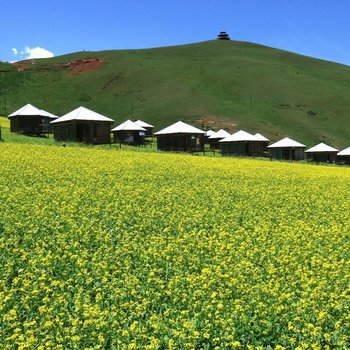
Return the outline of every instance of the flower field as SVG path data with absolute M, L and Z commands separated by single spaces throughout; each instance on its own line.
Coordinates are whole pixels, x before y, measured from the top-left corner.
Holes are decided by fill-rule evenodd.
M 0 147 L 0 349 L 333 349 L 348 349 L 350 343 L 350 169 L 330 166 L 320 166 L 242 159 L 233 159 L 72 147 L 42 146 L 2 143 Z

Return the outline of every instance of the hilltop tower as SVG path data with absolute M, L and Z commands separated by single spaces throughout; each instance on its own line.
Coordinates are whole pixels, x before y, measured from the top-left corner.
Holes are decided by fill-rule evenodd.
M 217 40 L 230 40 L 230 38 L 228 34 L 224 31 L 221 31 L 218 35 Z

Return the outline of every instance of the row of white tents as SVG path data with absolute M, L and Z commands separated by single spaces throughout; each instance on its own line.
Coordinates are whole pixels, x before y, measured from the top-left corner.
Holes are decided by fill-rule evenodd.
M 107 138 L 110 131 L 117 134 L 120 133 L 124 135 L 123 132 L 133 133 L 133 137 L 138 134 L 143 136 L 147 135 L 147 131 L 153 130 L 153 126 L 141 120 L 134 121 L 128 120 L 111 129 L 111 126 L 114 120 L 84 107 L 79 107 L 60 117 L 35 107 L 30 104 L 28 104 L 9 115 L 10 120 L 15 122 L 11 126 L 12 131 L 18 132 L 17 128 L 20 128 L 23 121 L 25 126 L 28 128 L 27 121 L 37 121 L 32 117 L 47 118 L 49 124 L 54 126 L 71 122 L 82 122 L 86 123 L 93 122 L 107 122 L 103 128 L 103 132 Z M 243 143 L 269 143 L 269 139 L 259 133 L 251 134 L 245 131 L 241 130 L 231 134 L 222 129 L 216 132 L 212 130 L 204 131 L 183 122 L 179 121 L 153 134 L 159 138 L 166 136 L 177 135 L 202 135 L 207 137 L 210 143 L 212 142 L 222 146 L 226 144 Z M 339 156 L 350 156 L 350 147 L 341 151 L 323 143 L 321 143 L 305 151 L 305 153 L 335 153 Z M 306 146 L 287 137 L 266 147 L 269 149 L 285 149 L 289 148 L 306 150 Z M 35 127 L 31 126 L 31 130 Z M 93 133 L 93 128 L 90 133 Z
M 257 141 L 270 142 L 270 140 L 264 136 L 259 133 L 254 134 L 254 135 L 242 130 L 236 132 L 230 135 L 227 131 L 221 129 L 216 132 L 212 130 L 205 131 L 205 134 L 208 138 L 208 140 L 216 140 L 221 144 L 225 143 L 234 142 L 252 142 Z M 306 150 L 305 153 L 324 153 L 335 152 L 339 156 L 350 156 L 350 147 L 346 148 L 341 151 L 324 143 L 320 143 Z M 286 137 L 268 146 L 266 146 L 270 149 L 275 148 L 307 148 L 307 146 L 290 138 Z

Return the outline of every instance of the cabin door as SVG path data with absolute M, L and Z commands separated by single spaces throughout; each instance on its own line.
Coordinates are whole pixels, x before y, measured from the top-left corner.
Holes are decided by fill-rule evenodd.
M 91 141 L 90 129 L 89 125 L 80 124 L 82 125 L 77 125 L 77 142 L 81 142 L 90 143 Z

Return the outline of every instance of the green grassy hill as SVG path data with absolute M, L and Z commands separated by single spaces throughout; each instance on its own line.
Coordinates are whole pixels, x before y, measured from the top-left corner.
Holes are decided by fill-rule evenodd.
M 189 45 L 151 49 L 90 52 L 81 52 L 47 59 L 20 62 L 16 66 L 4 64 L 0 65 L 0 114 L 7 114 L 27 103 L 31 103 L 56 114 L 61 115 L 79 106 L 83 105 L 113 118 L 119 123 L 132 116 L 153 123 L 158 129 L 180 119 L 202 127 L 223 127 L 231 131 L 242 129 L 252 132 L 260 132 L 275 140 L 287 135 L 309 145 L 323 141 L 339 147 L 350 145 L 350 67 L 249 43 L 232 41 L 209 41 Z M 103 61 L 83 64 L 77 66 L 67 64 L 87 57 Z

